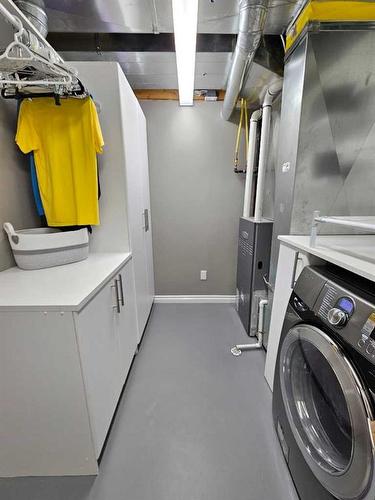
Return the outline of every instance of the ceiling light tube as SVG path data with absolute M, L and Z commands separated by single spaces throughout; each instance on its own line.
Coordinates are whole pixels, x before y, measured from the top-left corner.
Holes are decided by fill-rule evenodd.
M 198 0 L 172 0 L 175 47 L 176 53 L 177 70 L 179 93 L 179 102 L 181 106 L 193 106 L 195 67 L 196 44 L 197 32 L 198 4 Z

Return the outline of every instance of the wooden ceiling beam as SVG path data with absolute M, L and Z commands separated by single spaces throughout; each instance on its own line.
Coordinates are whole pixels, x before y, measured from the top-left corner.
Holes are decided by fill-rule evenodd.
M 160 89 L 137 89 L 133 91 L 139 100 L 178 100 L 179 98 L 178 94 L 178 90 Z M 225 90 L 217 90 L 217 101 L 223 101 L 225 94 Z M 194 100 L 199 101 L 204 101 L 206 96 L 202 95 L 194 95 Z

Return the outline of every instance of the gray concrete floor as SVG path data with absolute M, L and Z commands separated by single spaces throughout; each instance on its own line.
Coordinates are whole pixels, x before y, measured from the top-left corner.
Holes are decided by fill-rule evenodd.
M 237 359 L 230 354 L 230 345 L 247 340 L 235 311 L 231 305 L 181 305 L 167 304 L 155 306 L 140 351 L 133 366 L 102 460 L 98 477 L 56 478 L 21 478 L 0 480 L 0 499 L 5 500 L 293 500 L 297 498 L 279 447 L 272 423 L 271 394 L 263 376 L 264 366 L 264 353 L 259 351 L 245 353 Z

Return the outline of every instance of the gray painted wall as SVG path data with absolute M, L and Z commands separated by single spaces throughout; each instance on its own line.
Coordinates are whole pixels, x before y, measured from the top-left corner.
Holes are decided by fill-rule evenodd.
M 2 227 L 3 222 L 9 221 L 17 228 L 35 227 L 40 225 L 35 210 L 32 196 L 29 173 L 26 160 L 23 154 L 19 152 L 14 140 L 16 128 L 16 103 L 12 101 L 5 101 L 0 98 L 0 137 L 1 145 L 0 149 L 1 153 L 0 166 L 0 222 Z M 14 263 L 7 237 L 1 227 L 0 232 L 0 271 L 11 267 Z
M 220 116 L 221 102 L 198 102 L 192 107 L 181 108 L 176 101 L 141 101 L 148 125 L 148 134 L 155 276 L 157 294 L 235 294 L 238 221 L 242 211 L 244 180 L 242 175 L 233 174 L 233 160 L 236 125 L 225 121 Z M 200 281 L 200 269 L 208 270 L 208 281 Z

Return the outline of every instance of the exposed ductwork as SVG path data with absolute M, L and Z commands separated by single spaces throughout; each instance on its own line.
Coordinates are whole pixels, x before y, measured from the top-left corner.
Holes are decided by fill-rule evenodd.
M 46 13 L 44 1 L 42 0 L 14 0 L 15 5 L 17 6 L 33 25 L 41 34 L 44 37 L 46 37 L 48 33 L 48 18 Z
M 237 42 L 227 83 L 227 88 L 222 110 L 222 117 L 228 121 L 236 105 L 245 77 L 248 73 L 256 51 L 259 45 L 263 33 L 268 11 L 269 0 L 239 0 L 239 32 Z

